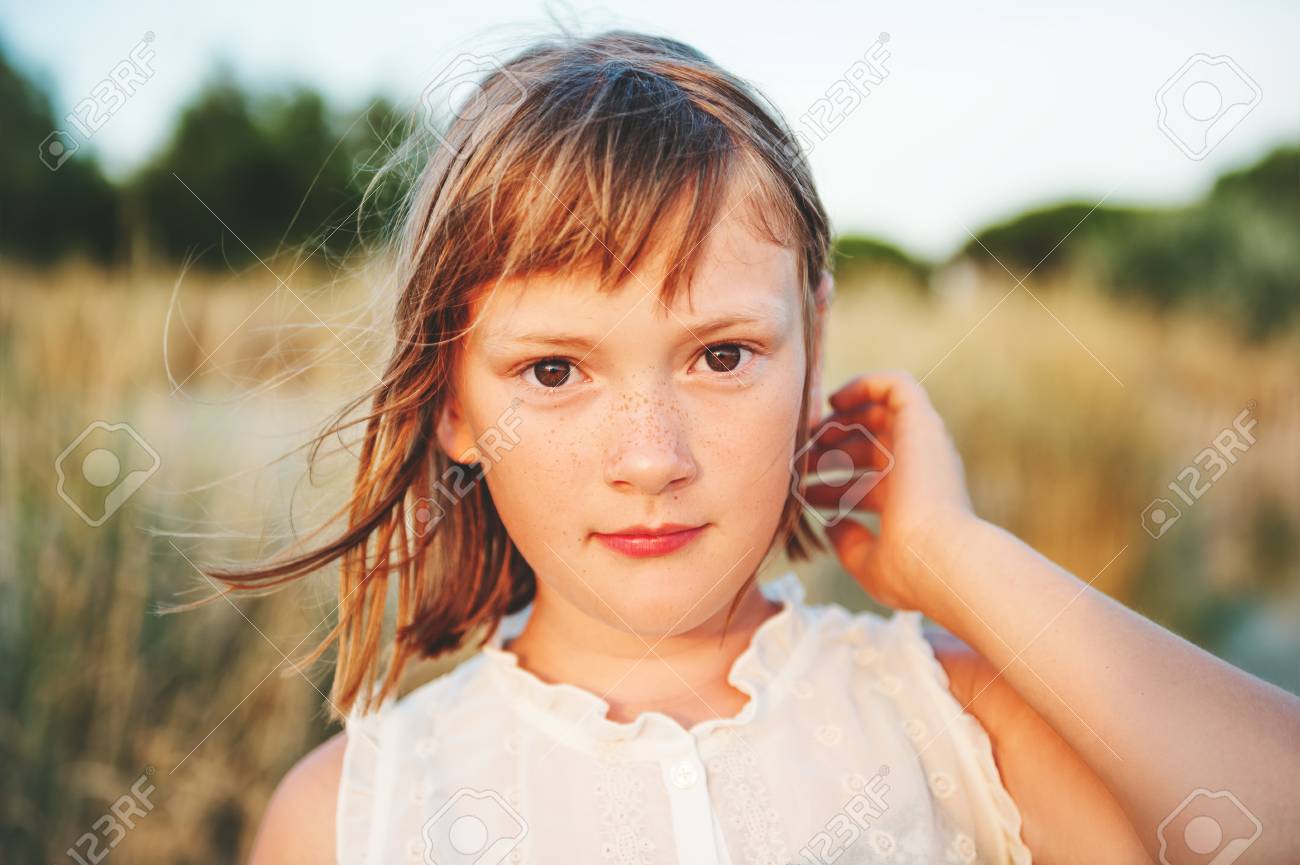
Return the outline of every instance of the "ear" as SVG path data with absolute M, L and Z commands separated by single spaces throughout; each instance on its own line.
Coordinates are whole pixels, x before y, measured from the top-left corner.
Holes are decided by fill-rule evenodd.
M 470 426 L 466 420 L 458 398 L 454 395 L 449 394 L 439 414 L 436 427 L 436 435 L 440 447 L 452 460 L 461 463 L 471 463 L 478 462 L 480 458 Z
M 824 358 L 824 334 L 830 306 L 834 296 L 834 280 L 830 271 L 824 270 L 814 294 L 815 307 L 814 311 L 813 340 L 810 359 L 812 380 L 810 386 L 806 423 L 810 430 L 821 420 L 825 412 L 822 386 Z

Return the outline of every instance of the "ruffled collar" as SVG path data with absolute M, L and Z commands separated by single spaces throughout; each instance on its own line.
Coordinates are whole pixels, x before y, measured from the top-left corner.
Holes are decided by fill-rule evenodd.
M 532 605 L 503 618 L 492 637 L 480 649 L 491 676 L 515 709 L 528 720 L 573 747 L 589 752 L 616 742 L 652 754 L 674 745 L 681 747 L 719 727 L 742 726 L 751 722 L 779 695 L 807 653 L 799 651 L 809 630 L 809 608 L 804 605 L 805 589 L 793 569 L 759 587 L 764 596 L 782 604 L 782 608 L 759 625 L 746 648 L 735 658 L 727 678 L 729 683 L 750 698 L 735 717 L 706 719 L 687 729 L 666 714 L 656 711 L 643 712 L 632 721 L 621 722 L 608 719 L 609 703 L 587 689 L 567 683 L 548 683 L 518 664 L 518 655 L 502 646 L 521 632 L 532 610 Z

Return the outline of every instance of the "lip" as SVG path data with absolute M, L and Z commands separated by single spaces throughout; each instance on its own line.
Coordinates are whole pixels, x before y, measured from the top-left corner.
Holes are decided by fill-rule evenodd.
M 674 552 L 689 543 L 709 525 L 687 526 L 676 524 L 665 524 L 657 527 L 632 526 L 622 529 L 615 533 L 594 533 L 595 537 L 608 548 L 623 555 L 639 558 L 665 555 Z

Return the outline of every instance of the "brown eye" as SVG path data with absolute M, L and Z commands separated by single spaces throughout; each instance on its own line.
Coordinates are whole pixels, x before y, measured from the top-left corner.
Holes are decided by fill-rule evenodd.
M 719 344 L 719 345 L 707 347 L 704 356 L 710 368 L 717 372 L 726 373 L 734 371 L 741 364 L 741 352 L 745 350 L 742 346 L 734 344 Z
M 536 379 L 541 387 L 553 389 L 563 385 L 570 375 L 571 365 L 568 361 L 557 358 L 548 358 L 533 364 L 529 369 L 533 371 Z

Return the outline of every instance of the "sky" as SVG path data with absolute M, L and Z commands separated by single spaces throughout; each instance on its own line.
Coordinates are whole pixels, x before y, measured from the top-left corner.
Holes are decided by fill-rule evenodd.
M 997 0 L 977 8 L 968 3 L 774 2 L 549 3 L 515 0 L 470 4 L 369 0 L 364 5 L 227 0 L 208 4 L 165 2 L 41 4 L 0 0 L 0 44 L 18 66 L 48 83 L 60 114 L 68 111 L 146 40 L 151 73 L 88 140 L 112 174 L 119 176 L 141 162 L 164 140 L 180 108 L 223 58 L 254 87 L 308 82 L 341 106 L 362 106 L 379 93 L 415 107 L 426 84 L 461 54 L 501 57 L 554 29 L 553 18 L 584 34 L 614 27 L 651 31 L 686 41 L 759 88 L 810 141 L 813 173 L 836 230 L 868 232 L 926 256 L 943 257 L 968 240 L 969 232 L 1032 207 L 1074 198 L 1116 204 L 1174 205 L 1196 199 L 1221 172 L 1249 163 L 1280 143 L 1300 141 L 1300 3 L 1087 2 L 1078 12 L 1060 4 Z

